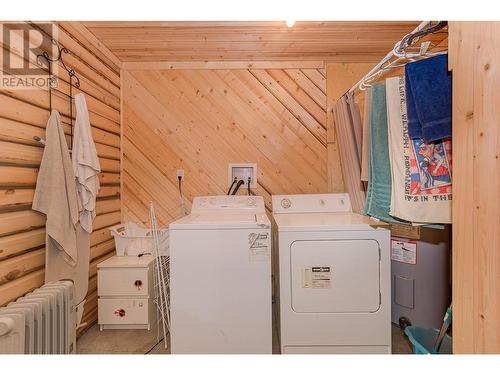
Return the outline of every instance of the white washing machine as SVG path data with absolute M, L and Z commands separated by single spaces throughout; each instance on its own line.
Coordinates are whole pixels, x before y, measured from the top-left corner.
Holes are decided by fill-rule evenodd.
M 352 212 L 348 194 L 318 194 L 314 195 L 293 195 L 273 196 L 273 212 L 277 233 L 275 237 L 279 249 L 280 323 L 281 353 L 310 354 L 391 353 L 391 300 L 390 277 L 390 231 L 379 222 Z
M 175 354 L 181 353 L 256 354 L 272 353 L 271 253 L 271 224 L 265 212 L 263 197 L 254 196 L 213 196 L 194 198 L 191 214 L 180 219 L 170 225 L 170 292 L 171 314 L 171 352 Z

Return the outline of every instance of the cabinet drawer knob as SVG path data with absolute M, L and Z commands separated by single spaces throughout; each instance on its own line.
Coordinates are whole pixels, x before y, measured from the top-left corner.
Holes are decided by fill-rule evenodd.
M 143 282 L 141 280 L 137 280 L 134 282 L 134 286 L 138 289 L 136 290 L 141 290 L 143 286 Z
M 125 317 L 126 313 L 124 309 L 120 308 L 115 310 L 114 314 L 119 317 Z

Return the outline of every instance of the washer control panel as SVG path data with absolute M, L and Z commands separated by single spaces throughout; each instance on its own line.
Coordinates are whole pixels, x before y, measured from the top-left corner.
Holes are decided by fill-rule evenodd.
M 261 213 L 265 212 L 264 202 L 262 197 L 258 196 L 244 196 L 240 195 L 230 196 L 224 195 L 222 196 L 215 196 L 195 197 L 193 201 L 192 213 L 226 212 L 227 213 L 236 212 L 241 213 L 245 212 L 250 213 Z

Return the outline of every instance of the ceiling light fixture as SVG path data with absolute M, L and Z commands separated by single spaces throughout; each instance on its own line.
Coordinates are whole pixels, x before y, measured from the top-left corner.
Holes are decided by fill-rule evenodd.
M 287 20 L 286 23 L 287 26 L 291 28 L 292 27 L 294 26 L 295 22 L 295 20 Z

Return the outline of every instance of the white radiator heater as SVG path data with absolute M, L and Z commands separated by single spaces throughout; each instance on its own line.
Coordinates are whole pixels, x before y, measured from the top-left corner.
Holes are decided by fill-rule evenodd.
M 0 315 L 0 354 L 15 354 L 24 353 L 25 349 L 25 335 L 24 318 L 22 314 L 10 312 Z
M 56 281 L 48 283 L 0 309 L 0 354 L 67 354 L 76 353 L 76 316 L 73 295 L 73 283 L 69 281 Z

